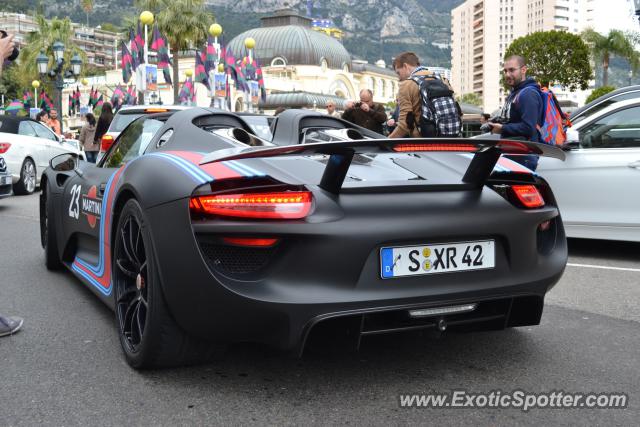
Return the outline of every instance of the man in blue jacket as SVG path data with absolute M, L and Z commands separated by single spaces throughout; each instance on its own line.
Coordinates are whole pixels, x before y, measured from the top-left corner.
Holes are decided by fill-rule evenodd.
M 500 134 L 502 138 L 521 139 L 540 143 L 540 135 L 537 127 L 542 123 L 543 111 L 543 103 L 538 83 L 532 77 L 526 78 L 527 67 L 525 59 L 521 56 L 514 55 L 506 58 L 503 67 L 505 81 L 512 89 L 502 109 L 501 118 L 501 123 L 491 123 L 491 133 Z M 511 159 L 520 163 L 532 170 L 536 169 L 538 161 L 538 156 L 532 155 L 510 157 Z

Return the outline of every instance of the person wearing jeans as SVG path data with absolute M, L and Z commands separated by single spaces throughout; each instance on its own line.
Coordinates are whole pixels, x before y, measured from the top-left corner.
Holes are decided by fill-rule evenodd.
M 18 317 L 7 317 L 0 314 L 0 337 L 12 335 L 22 327 L 23 323 L 23 319 Z M 13 35 L 8 35 L 8 36 L 0 39 L 0 77 L 2 74 L 3 64 L 13 53 L 15 46 L 13 39 Z

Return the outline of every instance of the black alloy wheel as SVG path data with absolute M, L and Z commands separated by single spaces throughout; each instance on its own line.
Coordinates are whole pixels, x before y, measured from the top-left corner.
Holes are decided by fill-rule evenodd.
M 116 311 L 123 342 L 128 348 L 131 353 L 136 353 L 140 350 L 140 346 L 144 335 L 149 307 L 148 298 L 148 284 L 149 280 L 147 254 L 142 233 L 141 225 L 136 215 L 128 215 L 124 220 L 121 227 L 117 231 L 114 258 L 117 269 L 114 273 L 116 296 Z

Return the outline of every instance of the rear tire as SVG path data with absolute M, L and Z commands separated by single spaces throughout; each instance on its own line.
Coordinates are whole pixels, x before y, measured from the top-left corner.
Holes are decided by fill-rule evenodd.
M 222 347 L 198 341 L 187 335 L 175 322 L 168 310 L 161 287 L 159 275 L 153 253 L 149 227 L 139 204 L 134 198 L 126 202 L 120 215 L 114 240 L 112 265 L 116 319 L 120 342 L 129 365 L 138 369 L 175 366 L 196 363 L 211 359 Z
M 48 185 L 42 185 L 42 191 L 40 197 L 40 222 L 41 242 L 45 255 L 45 265 L 48 270 L 57 270 L 61 268 L 62 264 L 59 253 L 57 243 L 57 237 L 55 227 L 55 225 L 50 222 L 53 217 L 53 204 L 48 195 Z
M 36 187 L 37 173 L 36 168 L 34 162 L 30 158 L 26 158 L 21 166 L 20 177 L 19 181 L 14 185 L 14 190 L 15 194 L 20 195 L 28 195 L 33 193 Z

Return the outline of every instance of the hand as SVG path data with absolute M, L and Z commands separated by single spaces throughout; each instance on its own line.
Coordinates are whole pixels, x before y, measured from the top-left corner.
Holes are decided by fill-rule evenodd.
M 368 104 L 367 104 L 363 102 L 360 107 L 364 112 L 369 112 L 371 109 Z
M 395 126 L 395 121 L 392 117 L 392 119 L 389 119 L 386 124 L 387 124 L 387 126 L 391 127 Z
M 0 58 L 2 62 L 10 56 L 14 50 L 15 44 L 13 40 L 14 36 L 13 33 L 7 37 L 0 39 Z
M 491 133 L 494 134 L 501 134 L 502 132 L 502 124 L 496 123 L 490 123 L 491 129 Z

